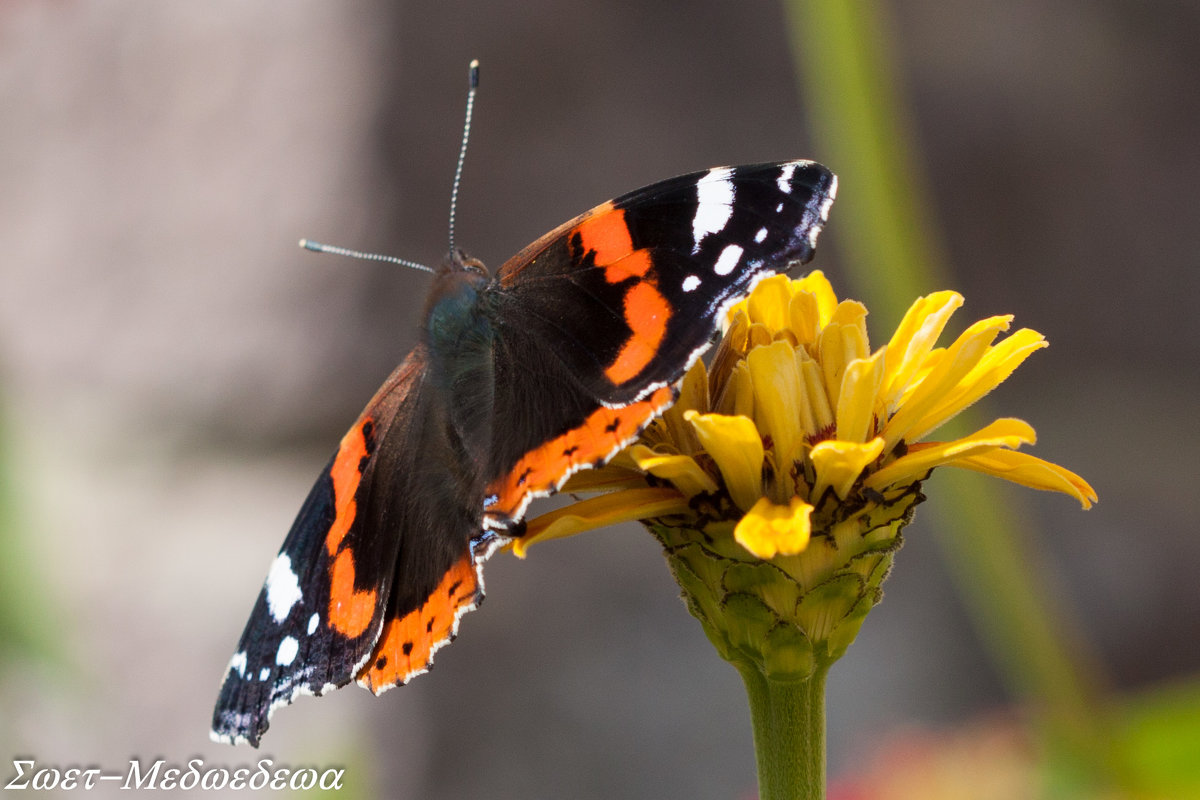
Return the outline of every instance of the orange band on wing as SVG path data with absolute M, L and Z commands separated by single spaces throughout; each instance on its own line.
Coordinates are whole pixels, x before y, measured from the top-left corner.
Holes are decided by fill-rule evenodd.
M 657 414 L 670 404 L 673 398 L 672 388 L 663 386 L 645 399 L 620 408 L 602 407 L 593 413 L 579 426 L 534 449 L 521 458 L 509 472 L 489 486 L 486 494 L 495 496 L 495 502 L 489 504 L 488 514 L 515 517 L 527 496 L 534 493 L 544 493 L 556 488 L 562 479 L 577 468 L 609 458 L 617 448 L 629 441 Z
M 632 334 L 614 361 L 606 370 L 606 375 L 613 384 L 621 384 L 635 377 L 653 358 L 665 334 L 667 322 L 671 315 L 671 308 L 649 276 L 653 268 L 653 260 L 648 250 L 634 248 L 624 211 L 609 205 L 583 219 L 569 236 L 579 236 L 579 245 L 584 254 L 591 253 L 596 267 L 603 269 L 605 280 L 612 285 L 631 279 L 641 279 L 627 290 L 623 299 L 623 317 Z
M 432 661 L 433 651 L 442 643 L 451 638 L 461 609 L 476 604 L 479 586 L 475 569 L 468 554 L 454 564 L 422 606 L 402 617 L 389 620 L 369 661 L 357 677 L 359 684 L 377 694 L 387 688 L 403 683 L 416 674 L 425 670 Z
M 595 251 L 595 264 L 600 265 L 609 264 L 626 256 L 634 249 L 623 211 L 612 207 L 609 203 L 607 208 L 603 207 L 597 209 L 582 221 L 571 235 L 576 233 L 580 236 L 583 251 Z
M 615 385 L 619 385 L 637 376 L 654 357 L 665 334 L 668 321 L 672 315 L 670 305 L 654 284 L 648 281 L 642 281 L 633 285 L 625 294 L 623 313 L 631 334 L 614 361 L 605 371 L 605 375 Z
M 326 535 L 326 543 L 327 551 L 331 557 L 336 553 L 341 542 L 351 525 L 356 515 L 356 506 L 355 497 L 361 477 L 362 461 L 369 455 L 364 428 L 374 422 L 369 417 L 359 421 L 342 439 L 338 453 L 330 470 L 334 492 L 335 519 Z
M 569 236 L 578 234 L 583 252 L 593 252 L 595 265 L 604 269 L 605 279 L 610 283 L 618 283 L 631 277 L 644 277 L 653 265 L 648 250 L 635 250 L 626 222 L 624 211 L 610 207 L 597 210 L 582 221 Z
M 613 284 L 618 283 L 632 277 L 640 278 L 645 276 L 653 266 L 652 260 L 648 249 L 630 251 L 625 257 L 604 265 L 604 273 L 606 281 Z
M 365 632 L 374 614 L 377 594 L 375 590 L 357 591 L 355 587 L 355 566 L 352 552 L 347 549 L 339 553 L 332 566 L 329 613 L 329 623 L 340 633 L 350 638 L 356 638 Z

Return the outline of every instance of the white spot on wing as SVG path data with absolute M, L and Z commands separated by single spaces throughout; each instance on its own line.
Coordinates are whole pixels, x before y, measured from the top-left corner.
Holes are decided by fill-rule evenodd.
M 260 681 L 266 681 L 270 675 L 270 667 L 263 667 L 260 673 L 259 678 Z
M 727 275 L 735 268 L 743 253 L 743 248 L 737 245 L 731 244 L 726 247 L 721 253 L 713 269 L 716 274 L 721 275 Z
M 697 185 L 698 204 L 693 223 L 693 252 L 698 251 L 703 238 L 712 233 L 717 233 L 724 229 L 733 212 L 734 188 L 729 179 L 728 169 L 713 169 L 700 179 Z
M 287 636 L 280 643 L 276 656 L 276 664 L 283 666 L 288 666 L 293 662 L 298 652 L 299 644 L 297 640 L 291 636 Z
M 308 635 L 313 635 L 319 624 L 319 613 L 314 613 L 310 618 L 308 622 L 307 631 Z
M 685 292 L 692 292 L 700 285 L 701 281 L 699 277 L 695 275 L 688 275 L 684 280 L 682 284 L 682 290 Z
M 297 577 L 291 566 L 290 556 L 281 553 L 272 564 L 266 580 L 267 604 L 272 617 L 277 623 L 281 623 L 286 619 L 295 603 L 303 597 Z
M 792 190 L 791 183 L 796 167 L 796 163 L 789 163 L 784 166 L 777 180 L 777 185 L 780 190 L 786 194 L 790 194 Z
M 247 665 L 247 655 L 245 651 L 239 651 L 230 659 L 229 668 L 235 670 L 241 678 L 245 679 L 245 672 Z
M 762 243 L 766 239 L 768 232 L 768 228 L 764 227 L 758 230 L 754 238 L 755 243 Z
M 838 185 L 836 176 L 831 176 L 831 180 L 827 195 L 821 202 L 818 209 L 818 213 L 820 222 L 812 226 L 808 234 L 808 240 L 810 247 L 815 247 L 818 235 L 827 221 L 830 208 L 836 196 L 837 188 Z

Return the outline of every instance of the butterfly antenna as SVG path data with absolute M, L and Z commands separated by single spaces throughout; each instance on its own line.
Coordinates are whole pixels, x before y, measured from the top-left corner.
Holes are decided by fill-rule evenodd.
M 475 97 L 479 83 L 479 60 L 471 60 L 469 67 L 469 87 L 466 105 L 465 120 L 460 150 L 457 161 L 451 195 L 449 221 L 449 247 L 452 254 L 455 250 L 455 224 L 457 200 L 469 138 Z
M 358 251 L 338 246 L 324 244 L 306 239 L 302 239 L 298 242 L 300 247 L 315 252 L 332 254 L 370 261 L 386 262 L 396 264 L 431 273 L 436 271 L 424 264 L 392 256 Z
M 471 60 L 469 67 L 469 84 L 462 141 L 457 161 L 451 193 L 449 223 L 449 238 L 450 252 L 453 253 L 455 248 L 455 220 L 458 195 L 469 138 L 474 102 L 479 82 L 479 60 Z M 392 263 L 427 272 L 434 273 L 434 269 L 420 263 L 392 256 L 358 251 L 338 246 L 325 244 L 302 238 L 298 244 L 303 248 L 314 252 L 334 254 L 362 260 Z

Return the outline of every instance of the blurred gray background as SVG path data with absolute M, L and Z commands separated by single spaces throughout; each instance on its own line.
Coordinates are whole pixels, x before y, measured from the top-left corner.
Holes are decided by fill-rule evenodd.
M 460 245 L 494 267 L 541 232 L 615 194 L 675 174 L 713 165 L 823 155 L 810 143 L 779 9 L 774 3 L 496 2 L 46 2 L 10 0 L 0 6 L 0 387 L 7 461 L 27 588 L 17 601 L 44 641 L 0 662 L 0 756 L 119 769 L 131 757 L 246 764 L 260 755 L 208 743 L 206 730 L 217 685 L 269 563 L 318 470 L 370 394 L 411 346 L 427 275 L 300 252 L 301 235 L 435 263 L 445 248 L 449 186 L 459 139 L 468 60 L 482 60 L 482 88 L 458 212 Z M 1042 436 L 1033 452 L 1084 474 L 1101 496 L 1088 514 L 1064 496 L 1031 495 L 1038 559 L 1059 578 L 1048 591 L 1075 615 L 1115 686 L 1127 692 L 1192 675 L 1200 668 L 1196 475 L 1200 273 L 1198 269 L 1200 4 L 1018 0 L 1002 4 L 916 1 L 891 8 L 897 76 L 908 99 L 956 278 L 968 301 L 957 325 L 1007 311 L 1052 342 L 997 392 L 993 410 L 1029 420 Z M 429 675 L 376 701 L 355 688 L 279 711 L 262 750 L 281 763 L 346 764 L 362 796 L 449 798 L 753 797 L 754 763 L 743 688 L 685 611 L 652 539 L 632 525 L 535 548 L 526 562 L 499 554 L 487 569 L 489 597 Z M 1010 700 L 955 592 L 920 512 L 879 607 L 830 681 L 830 768 L 837 775 L 869 744 L 904 726 L 939 728 L 993 713 Z M 817 265 L 851 296 L 839 269 L 837 207 Z

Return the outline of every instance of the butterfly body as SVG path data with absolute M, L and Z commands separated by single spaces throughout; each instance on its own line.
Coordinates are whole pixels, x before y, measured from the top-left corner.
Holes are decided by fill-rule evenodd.
M 427 670 L 435 652 L 456 634 L 460 617 L 483 598 L 482 563 L 498 546 L 520 535 L 529 500 L 555 492 L 573 472 L 605 463 L 672 402 L 683 374 L 710 344 L 726 309 L 762 278 L 809 259 L 837 187 L 833 174 L 809 161 L 715 168 L 654 184 L 596 207 L 538 239 L 489 275 L 480 263 L 455 250 L 436 272 L 417 345 L 369 403 L 317 480 L 273 564 L 221 687 L 213 720 L 214 739 L 257 744 L 273 710 L 301 693 L 319 694 L 355 680 L 376 694 Z

